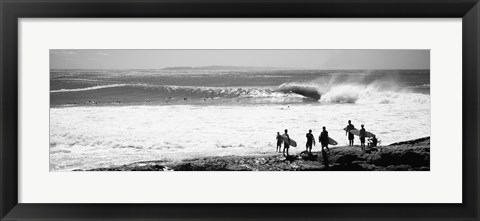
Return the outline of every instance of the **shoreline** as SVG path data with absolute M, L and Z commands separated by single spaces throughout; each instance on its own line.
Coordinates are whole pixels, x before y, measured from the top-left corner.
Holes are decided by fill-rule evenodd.
M 75 171 L 430 171 L 430 137 L 423 137 L 423 138 L 393 143 L 386 146 L 380 146 L 361 151 L 359 145 L 351 146 L 331 146 L 327 154 L 329 163 L 327 168 L 322 155 L 321 151 L 315 151 L 310 154 L 303 152 L 285 157 L 281 153 L 271 152 L 273 153 L 244 156 L 217 156 L 188 159 L 177 162 L 155 161 L 145 161 L 117 166 L 90 169 L 86 170 L 72 170 Z

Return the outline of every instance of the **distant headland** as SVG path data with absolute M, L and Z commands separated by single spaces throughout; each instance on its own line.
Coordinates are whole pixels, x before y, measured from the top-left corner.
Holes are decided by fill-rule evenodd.
M 175 66 L 162 68 L 161 70 L 231 70 L 253 70 L 257 71 L 266 70 L 294 70 L 299 68 L 278 67 L 268 67 L 248 66 L 224 66 L 214 65 L 210 65 L 208 66 Z

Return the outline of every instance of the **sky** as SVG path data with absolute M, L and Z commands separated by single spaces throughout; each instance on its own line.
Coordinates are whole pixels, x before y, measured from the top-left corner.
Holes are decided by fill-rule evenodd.
M 270 67 L 296 69 L 322 69 L 326 70 L 339 69 L 430 69 L 430 50 L 304 50 L 190 50 L 142 50 L 96 49 L 51 49 L 50 54 L 50 69 L 159 69 L 167 67 L 183 66 L 194 67 L 215 65 L 224 66 Z

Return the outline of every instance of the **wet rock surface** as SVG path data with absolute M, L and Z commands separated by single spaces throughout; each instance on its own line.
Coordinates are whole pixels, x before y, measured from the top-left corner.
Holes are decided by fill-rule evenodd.
M 426 137 L 410 141 L 401 142 L 386 146 L 372 148 L 362 151 L 359 146 L 353 146 L 333 147 L 326 153 L 328 157 L 329 165 L 325 165 L 322 155 L 320 151 L 309 154 L 304 152 L 286 157 L 280 153 L 276 153 L 253 156 L 235 156 L 209 157 L 185 160 L 180 162 L 150 161 L 146 162 L 140 162 L 119 166 L 104 168 L 97 168 L 89 171 L 321 171 L 325 170 L 334 171 L 411 171 L 415 170 L 422 171 L 430 171 L 430 138 Z

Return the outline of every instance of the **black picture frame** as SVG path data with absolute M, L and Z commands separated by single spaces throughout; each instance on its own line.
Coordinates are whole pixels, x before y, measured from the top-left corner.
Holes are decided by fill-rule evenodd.
M 184 220 L 188 219 L 207 220 L 346 220 L 479 220 L 479 141 L 478 137 L 480 53 L 480 5 L 477 0 L 288 0 L 114 0 L 0 0 L 1 30 L 0 52 L 1 81 L 0 100 L 1 109 L 0 122 L 0 150 L 1 156 L 0 171 L 0 220 L 95 220 L 100 219 L 121 220 Z M 386 18 L 398 17 L 415 18 L 438 18 L 451 17 L 462 18 L 463 64 L 462 80 L 463 84 L 463 203 L 459 204 L 28 204 L 18 203 L 18 88 L 18 18 L 75 18 L 77 17 L 94 18 L 174 17 L 207 17 L 218 18 L 237 17 L 282 18 L 305 17 L 357 17 Z

